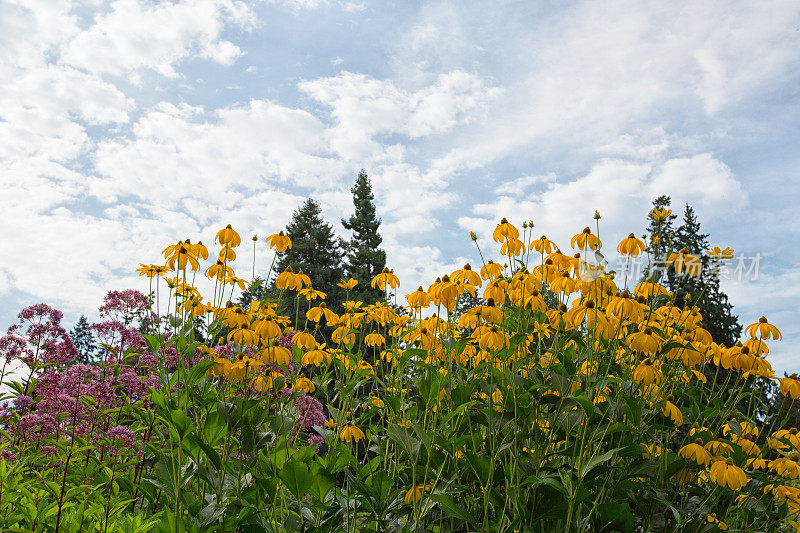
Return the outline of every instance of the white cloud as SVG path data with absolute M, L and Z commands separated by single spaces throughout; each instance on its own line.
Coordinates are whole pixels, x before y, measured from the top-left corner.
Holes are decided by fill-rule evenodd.
M 591 223 L 595 209 L 601 213 L 601 235 L 613 240 L 604 246 L 608 249 L 631 230 L 640 234 L 645 223 L 644 216 L 632 222 L 632 213 L 648 213 L 651 199 L 662 194 L 670 195 L 677 210 L 685 201 L 698 206 L 698 212 L 707 218 L 731 216 L 731 200 L 737 196 L 743 201 L 740 183 L 734 179 L 729 168 L 709 154 L 701 154 L 690 158 L 678 158 L 667 160 L 662 165 L 639 164 L 616 159 L 608 159 L 594 165 L 588 173 L 570 181 L 551 181 L 543 192 L 533 196 L 515 194 L 501 195 L 492 201 L 475 205 L 474 214 L 461 217 L 458 221 L 460 227 L 482 233 L 485 238 L 503 216 L 516 224 L 532 219 L 536 225 L 536 233 L 544 232 L 566 250 L 570 237 Z
M 734 212 L 747 204 L 747 195 L 728 167 L 708 153 L 703 153 L 687 158 L 677 158 L 666 161 L 648 184 L 649 194 L 652 198 L 666 193 L 672 197 L 675 206 L 679 206 L 685 203 L 690 203 L 709 216 L 723 209 Z
M 486 86 L 484 81 L 476 75 L 460 71 L 454 71 L 439 75 L 434 83 L 417 91 L 410 92 L 400 89 L 391 80 L 377 80 L 364 75 L 345 71 L 337 76 L 313 80 L 300 83 L 298 88 L 315 100 L 331 109 L 331 116 L 335 121 L 328 134 L 331 147 L 345 159 L 357 160 L 377 156 L 382 150 L 382 144 L 375 137 L 397 133 L 413 138 L 450 131 L 455 126 L 469 123 L 475 115 L 482 112 L 485 105 L 499 94 L 499 89 Z
M 227 23 L 248 29 L 254 22 L 253 13 L 245 3 L 237 0 L 186 0 L 146 4 L 133 0 L 116 0 L 111 3 L 109 11 L 97 14 L 91 27 L 74 38 L 64 47 L 61 57 L 63 62 L 93 73 L 130 77 L 136 81 L 139 69 L 151 69 L 166 77 L 177 77 L 176 64 L 192 56 L 197 56 L 228 65 L 244 53 L 231 42 L 221 38 L 221 34 Z
M 242 200 L 244 191 L 255 191 L 267 184 L 280 183 L 309 186 L 329 178 L 331 171 L 336 171 L 336 163 L 323 157 L 325 146 L 322 142 L 324 127 L 318 119 L 307 112 L 281 106 L 266 100 L 253 100 L 248 105 L 220 109 L 209 113 L 198 107 L 161 104 L 138 120 L 133 127 L 133 138 L 129 140 L 112 140 L 100 143 L 94 155 L 95 167 L 102 177 L 91 181 L 91 193 L 109 200 L 121 196 L 132 195 L 155 204 L 171 205 L 180 198 L 193 197 L 214 204 L 221 203 L 232 205 Z
M 723 280 L 722 289 L 726 292 L 743 327 L 758 321 L 760 316 L 766 316 L 770 322 L 778 327 L 783 336 L 783 340 L 767 342 L 771 351 L 768 358 L 777 374 L 798 372 L 796 348 L 800 342 L 800 324 L 797 319 L 797 300 L 800 296 L 800 271 L 780 269 L 776 263 L 765 258 L 760 265 L 760 272 L 756 279 L 735 279 Z
M 605 155 L 643 157 L 653 161 L 685 154 L 680 152 L 697 133 L 724 135 L 729 116 L 745 114 L 777 88 L 798 83 L 800 58 L 800 4 L 778 0 L 765 5 L 746 2 L 677 2 L 655 9 L 646 4 L 580 2 L 535 18 L 524 8 L 510 3 L 496 8 L 507 21 L 506 38 L 499 42 L 488 39 L 480 12 L 489 4 L 475 4 L 468 7 L 446 2 L 421 10 L 417 19 L 404 34 L 395 59 L 398 84 L 414 84 L 438 71 L 464 66 L 464 58 L 478 65 L 478 71 L 494 72 L 505 93 L 488 110 L 486 119 L 455 133 L 451 148 L 433 163 L 447 173 L 470 169 L 526 153 L 533 145 L 541 156 L 562 157 L 566 151 L 587 160 L 600 149 Z M 444 59 L 437 54 L 440 48 L 451 50 Z M 707 151 L 707 139 L 695 151 Z M 476 44 L 492 43 L 475 51 Z
M 363 11 L 367 8 L 365 3 L 345 0 L 337 0 L 333 1 L 329 0 L 269 0 L 270 3 L 276 5 L 283 5 L 296 12 L 308 11 L 333 6 L 340 8 L 344 11 L 350 13 L 358 13 Z

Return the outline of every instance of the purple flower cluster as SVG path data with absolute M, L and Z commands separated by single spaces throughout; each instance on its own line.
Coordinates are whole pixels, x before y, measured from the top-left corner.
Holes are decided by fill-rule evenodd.
M 79 436 L 96 443 L 106 437 L 119 448 L 134 449 L 139 439 L 130 429 L 112 422 L 108 411 L 144 397 L 157 380 L 154 374 L 157 358 L 146 351 L 146 342 L 135 326 L 153 318 L 147 298 L 137 291 L 110 291 L 100 309 L 101 322 L 90 327 L 100 340 L 111 347 L 97 364 L 69 364 L 78 355 L 74 343 L 60 324 L 62 313 L 42 303 L 24 309 L 18 316 L 19 322 L 10 327 L 7 334 L 0 339 L 0 354 L 8 363 L 18 359 L 31 369 L 24 394 L 0 406 L 0 426 L 8 431 L 16 452 L 27 449 L 47 457 L 56 449 L 43 443 L 49 439 L 72 439 Z M 123 361 L 117 354 L 130 349 L 134 356 Z M 9 459 L 14 452 L 5 450 Z
M 130 290 L 110 291 L 105 297 L 99 311 L 102 321 L 92 325 L 91 328 L 101 343 L 109 345 L 118 353 L 122 353 L 127 349 L 132 348 L 141 354 L 146 352 L 146 342 L 136 327 L 146 327 L 157 320 L 156 314 L 152 313 L 149 299 L 139 291 Z
M 310 445 L 314 444 L 318 447 L 319 443 L 325 441 L 319 435 L 307 433 L 315 426 L 321 426 L 325 424 L 326 420 L 323 410 L 322 404 L 317 400 L 310 396 L 304 394 L 293 398 L 293 404 L 299 415 L 298 421 L 293 428 L 289 436 L 289 442 L 295 443 L 301 433 L 308 435 L 307 442 Z
M 26 308 L 17 315 L 18 322 L 9 327 L 6 335 L 0 338 L 0 355 L 5 356 L 6 362 L 16 359 L 20 360 L 32 369 L 40 368 L 52 364 L 61 364 L 74 359 L 77 355 L 77 351 L 72 340 L 61 325 L 63 313 L 45 304 L 41 303 Z

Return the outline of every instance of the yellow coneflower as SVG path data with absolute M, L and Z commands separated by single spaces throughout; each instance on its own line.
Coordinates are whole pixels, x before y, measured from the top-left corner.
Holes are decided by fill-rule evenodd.
M 288 236 L 284 235 L 283 231 L 280 231 L 279 233 L 269 236 L 266 240 L 270 248 L 275 248 L 277 252 L 284 252 L 287 250 L 292 248 L 292 244 L 291 240 Z
M 587 248 L 587 247 L 592 250 L 596 250 L 602 247 L 602 243 L 598 237 L 592 233 L 590 228 L 586 227 L 582 232 L 575 235 L 571 238 L 570 244 L 574 249 L 583 250 Z
M 646 247 L 643 241 L 637 238 L 634 233 L 630 233 L 628 237 L 622 240 L 618 245 L 617 250 L 620 254 L 635 257 L 639 255 Z
M 218 231 L 215 237 L 215 242 L 219 243 L 222 246 L 228 245 L 231 247 L 235 247 L 241 244 L 241 239 L 239 235 L 236 231 L 232 229 L 232 227 L 229 223 L 226 227 Z
M 341 431 L 339 436 L 340 440 L 344 441 L 349 443 L 354 441 L 357 442 L 366 437 L 362 430 L 355 426 L 351 425 L 346 425 Z

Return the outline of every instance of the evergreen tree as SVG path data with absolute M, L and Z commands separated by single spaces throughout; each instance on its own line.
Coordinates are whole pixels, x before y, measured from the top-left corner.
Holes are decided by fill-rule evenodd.
M 382 239 L 378 232 L 381 221 L 377 218 L 371 183 L 366 172 L 362 169 L 359 174 L 354 185 L 351 189 L 355 210 L 353 215 L 348 219 L 342 219 L 342 223 L 346 230 L 352 231 L 352 236 L 347 245 L 347 256 L 346 275 L 357 280 L 358 284 L 351 293 L 350 298 L 354 300 L 362 300 L 366 305 L 385 299 L 384 291 L 370 287 L 370 281 L 386 267 L 386 253 L 379 248 Z
M 668 273 L 667 282 L 668 288 L 675 293 L 675 304 L 682 307 L 688 304 L 697 306 L 702 314 L 704 327 L 709 331 L 716 342 L 731 346 L 741 337 L 742 328 L 733 312 L 733 307 L 720 287 L 719 273 L 712 260 L 705 252 L 709 247 L 708 235 L 701 232 L 700 224 L 692 207 L 687 204 L 684 211 L 683 223 L 674 233 L 673 246 L 676 253 L 684 249 L 701 260 L 703 269 L 701 275 L 696 277 L 676 275 L 671 269 Z
M 335 236 L 332 226 L 323 220 L 319 204 L 309 198 L 294 214 L 284 233 L 292 240 L 292 248 L 286 251 L 278 260 L 275 272 L 280 273 L 290 268 L 296 273 L 302 272 L 310 278 L 313 289 L 327 293 L 326 304 L 336 312 L 340 312 L 344 296 L 344 290 L 336 285 L 344 278 L 343 257 L 343 242 Z M 285 301 L 293 302 L 295 295 L 293 291 L 286 291 L 291 293 Z
M 75 360 L 79 364 L 88 364 L 93 360 L 97 353 L 97 344 L 91 332 L 90 326 L 86 317 L 83 314 L 69 334 L 70 338 L 72 339 L 78 354 Z
M 703 318 L 702 325 L 712 336 L 715 342 L 729 346 L 735 344 L 741 336 L 742 328 L 725 293 L 721 289 L 718 269 L 712 258 L 704 252 L 709 248 L 709 235 L 702 232 L 700 223 L 692 207 L 686 204 L 681 225 L 676 228 L 673 223 L 677 215 L 672 215 L 660 224 L 661 239 L 655 239 L 659 231 L 659 225 L 650 213 L 649 217 L 650 250 L 656 262 L 670 253 L 679 253 L 685 249 L 687 253 L 700 259 L 702 266 L 701 275 L 694 277 L 687 275 L 685 270 L 680 276 L 670 269 L 664 275 L 657 274 L 657 279 L 672 292 L 674 305 L 678 307 L 696 306 Z M 772 386 L 770 380 L 749 376 L 744 384 L 736 384 L 735 380 L 728 386 L 732 395 L 733 389 L 740 386 L 755 391 L 757 400 L 752 406 L 747 395 L 737 407 L 742 413 L 754 409 L 758 418 L 763 418 L 769 409 Z M 733 371 L 709 365 L 704 369 L 709 382 L 726 383 L 730 381 L 729 374 Z M 653 202 L 654 207 L 664 209 L 669 207 L 669 197 L 661 196 Z

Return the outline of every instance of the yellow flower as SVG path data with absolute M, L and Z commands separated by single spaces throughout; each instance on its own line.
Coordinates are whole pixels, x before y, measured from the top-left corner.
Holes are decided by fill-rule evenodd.
M 309 350 L 313 350 L 317 344 L 314 336 L 306 331 L 301 332 L 297 332 L 292 338 L 292 343 L 300 348 L 304 348 Z
M 798 380 L 796 374 L 792 374 L 791 376 L 781 379 L 780 380 L 780 385 L 779 389 L 781 394 L 789 397 L 794 400 L 800 397 L 800 380 Z
M 308 365 L 321 366 L 323 362 L 331 362 L 331 357 L 329 353 L 319 348 L 312 350 L 310 350 L 303 354 L 301 361 L 301 365 Z
M 227 369 L 227 377 L 239 380 L 243 379 L 247 374 L 257 366 L 261 366 L 259 362 L 251 359 L 248 356 L 231 364 Z
M 370 403 L 375 407 L 379 409 L 383 408 L 385 406 L 384 402 L 380 398 L 376 396 L 374 392 L 370 392 L 369 396 L 370 400 Z
M 328 325 L 333 325 L 338 323 L 339 319 L 338 315 L 329 309 L 323 301 L 318 306 L 309 309 L 306 314 L 307 319 L 315 322 L 319 322 L 323 316 L 324 316 Z
M 350 443 L 350 442 L 355 441 L 356 443 L 365 437 L 365 433 L 355 426 L 351 425 L 346 425 L 341 431 L 339 437 L 342 441 Z
M 230 267 L 225 265 L 223 261 L 219 260 L 205 271 L 205 275 L 210 279 L 215 277 L 218 281 L 222 281 L 225 277 L 234 275 L 234 270 Z
M 660 284 L 644 281 L 638 284 L 634 289 L 634 294 L 638 297 L 649 298 L 655 295 L 666 295 L 668 292 L 666 288 Z
M 264 340 L 270 341 L 276 338 L 282 334 L 281 327 L 271 318 L 269 317 L 262 320 L 255 321 L 253 324 L 253 328 L 259 335 Z
M 696 277 L 700 275 L 702 271 L 702 262 L 697 256 L 690 255 L 688 249 L 684 248 L 678 253 L 670 254 L 666 262 L 666 267 L 673 265 L 674 269 L 677 274 L 681 274 L 685 268 L 688 276 Z
M 305 377 L 298 377 L 295 382 L 293 387 L 294 391 L 310 394 L 315 391 L 315 386 L 313 382 L 309 379 Z
M 709 478 L 720 486 L 724 487 L 726 486 L 733 490 L 737 491 L 744 487 L 748 482 L 746 474 L 742 469 L 723 460 L 718 460 L 711 465 L 709 472 Z
M 369 375 L 374 375 L 374 369 L 372 365 L 366 361 L 361 360 L 363 361 L 359 361 L 358 366 L 358 370 L 361 371 L 365 371 Z
M 664 407 L 662 411 L 664 415 L 672 420 L 676 427 L 680 427 L 683 423 L 683 418 L 681 410 L 671 401 L 675 399 L 671 396 L 672 395 L 668 396 Z
M 781 332 L 773 325 L 768 323 L 766 317 L 762 316 L 757 323 L 752 324 L 746 327 L 745 332 L 752 338 L 756 338 L 757 334 L 762 339 L 768 339 L 781 340 L 782 338 Z
M 573 248 L 581 250 L 588 248 L 592 250 L 596 250 L 602 247 L 602 243 L 596 235 L 592 234 L 590 228 L 586 227 L 581 233 L 574 235 L 570 242 L 570 244 Z
M 617 250 L 620 254 L 635 257 L 639 255 L 639 253 L 645 250 L 645 243 L 636 237 L 635 237 L 634 233 L 630 233 L 628 237 L 622 240 L 618 245 Z
M 278 275 L 275 281 L 276 288 L 280 290 L 290 290 L 299 291 L 303 286 L 304 280 L 301 274 L 295 274 L 291 267 L 287 267 L 285 271 Z M 307 285 L 311 286 L 310 280 Z
M 224 245 L 220 250 L 218 256 L 218 260 L 225 262 L 230 262 L 236 260 L 236 253 L 230 245 Z
M 657 222 L 664 222 L 672 213 L 672 211 L 668 209 L 660 209 L 656 208 L 651 211 L 650 214 Z
M 530 245 L 529 249 L 538 251 L 540 254 L 549 253 L 556 247 L 554 242 L 550 240 L 543 234 L 539 239 L 533 240 Z
M 481 268 L 480 272 L 481 276 L 484 280 L 495 279 L 502 277 L 503 266 L 490 260 L 489 260 L 484 267 Z
M 478 338 L 480 348 L 485 350 L 500 349 L 504 347 L 507 343 L 507 339 L 504 333 L 499 330 L 496 326 L 491 326 Z
M 580 287 L 580 282 L 572 278 L 567 271 L 564 271 L 550 283 L 550 289 L 557 294 L 564 294 L 568 295 L 578 291 Z
M 417 290 L 410 294 L 406 295 L 406 298 L 409 304 L 409 306 L 415 309 L 427 308 L 430 305 L 431 299 L 427 293 L 420 285 Z
M 136 269 L 140 276 L 145 276 L 151 278 L 155 276 L 159 276 L 164 273 L 168 271 L 168 267 L 161 265 L 156 265 L 152 264 L 148 265 L 139 262 L 140 268 Z
M 216 364 L 210 368 L 209 372 L 213 375 L 217 377 L 224 375 L 228 375 L 230 371 L 231 364 L 230 360 L 224 357 L 219 357 L 214 360 Z
M 636 299 L 632 298 L 629 292 L 625 290 L 618 296 L 613 298 L 606 311 L 611 315 L 616 316 L 617 318 L 630 320 L 636 322 L 640 321 L 643 317 L 647 307 L 637 301 Z
M 705 251 L 705 253 L 715 259 L 720 260 L 725 259 L 729 259 L 733 258 L 733 254 L 734 250 L 729 247 L 722 249 L 718 246 L 713 248 Z
M 370 284 L 374 288 L 378 288 L 384 290 L 387 284 L 393 289 L 399 286 L 399 280 L 388 268 L 384 268 L 382 272 L 374 277 Z
M 311 287 L 306 287 L 298 292 L 298 294 L 305 297 L 309 301 L 319 298 L 324 299 L 328 296 L 324 292 L 312 289 Z
M 501 254 L 509 256 L 517 256 L 521 255 L 524 249 L 524 243 L 520 240 L 516 238 L 511 238 L 502 243 L 501 249 Z
M 178 245 L 174 245 L 166 248 L 164 251 L 164 256 L 166 259 L 166 266 L 171 270 L 181 270 L 185 269 L 188 263 L 193 271 L 196 271 L 200 269 L 199 263 L 189 246 L 179 242 Z
M 713 523 L 721 530 L 727 530 L 728 528 L 727 524 L 726 524 L 718 519 L 717 518 L 715 513 L 711 513 L 711 514 L 707 516 L 707 522 L 709 523 Z
M 497 242 L 502 242 L 511 239 L 518 239 L 519 235 L 519 232 L 517 228 L 508 222 L 506 218 L 502 218 L 500 223 L 493 232 L 493 239 Z
M 208 259 L 208 252 L 207 247 L 203 245 L 200 241 L 195 244 L 191 244 L 188 238 L 185 243 L 190 249 L 191 253 L 197 257 L 203 259 Z
M 338 286 L 348 291 L 353 289 L 358 283 L 359 282 L 355 279 L 351 278 L 346 281 L 344 281 L 337 283 Z
M 365 344 L 368 346 L 380 346 L 385 344 L 385 338 L 377 332 L 369 333 L 365 338 Z
M 657 384 L 663 379 L 663 375 L 659 368 L 653 365 L 650 365 L 646 359 L 635 368 L 633 376 L 635 380 L 646 386 L 648 386 L 654 383 Z
M 421 500 L 425 492 L 430 492 L 434 488 L 430 485 L 418 485 L 408 490 L 404 498 L 404 502 L 408 505 Z
M 231 331 L 228 336 L 229 342 L 232 338 L 235 343 L 242 344 L 253 345 L 258 344 L 259 340 L 258 334 L 247 326 L 242 326 Z
M 230 276 L 223 280 L 224 285 L 225 284 L 236 285 L 242 290 L 244 290 L 246 282 L 246 280 L 241 278 L 238 278 L 234 276 Z
M 461 282 L 480 288 L 482 284 L 481 276 L 471 268 L 471 264 L 465 264 L 463 269 L 454 271 L 451 275 L 451 279 L 453 283 Z
M 645 353 L 649 355 L 653 355 L 658 351 L 660 344 L 660 338 L 652 332 L 651 328 L 646 328 L 642 331 L 633 333 L 627 336 L 626 340 L 631 349 Z
M 709 465 L 712 460 L 712 456 L 702 445 L 702 439 L 696 439 L 695 441 L 683 447 L 679 450 L 679 455 L 688 460 L 693 460 L 699 465 Z
M 278 341 L 274 340 L 271 346 L 268 347 L 261 350 L 258 354 L 260 360 L 266 363 L 274 363 L 280 365 L 285 365 L 291 363 L 293 359 L 291 351 L 280 345 Z
M 292 244 L 291 240 L 288 236 L 284 235 L 283 230 L 278 233 L 272 235 L 265 240 L 269 245 L 270 248 L 275 248 L 277 252 L 284 252 L 288 249 L 292 249 Z
M 215 242 L 219 242 L 218 243 L 223 246 L 228 245 L 231 247 L 235 247 L 241 244 L 241 238 L 237 232 L 233 230 L 229 223 L 225 228 L 217 232 L 215 238 Z

